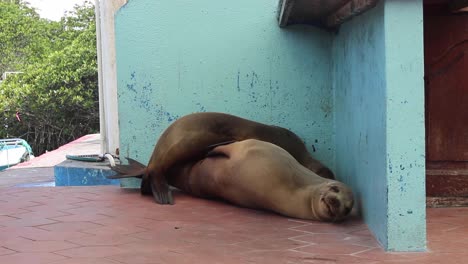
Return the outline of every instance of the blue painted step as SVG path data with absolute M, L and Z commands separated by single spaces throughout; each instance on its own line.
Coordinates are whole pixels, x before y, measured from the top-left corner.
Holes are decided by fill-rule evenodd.
M 119 185 L 120 183 L 118 179 L 108 179 L 105 177 L 116 174 L 108 166 L 108 162 L 87 162 L 71 160 L 67 160 L 53 167 L 54 168 L 55 186 L 82 186 L 105 185 Z

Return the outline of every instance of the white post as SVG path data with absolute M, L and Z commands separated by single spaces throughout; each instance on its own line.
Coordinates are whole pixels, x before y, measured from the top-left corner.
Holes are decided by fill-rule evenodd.
M 128 0 L 96 0 L 96 17 L 98 21 L 97 31 L 98 41 L 98 59 L 100 79 L 100 110 L 103 112 L 100 114 L 101 132 L 101 149 L 102 153 L 107 153 L 116 154 L 120 144 L 119 139 L 118 114 L 116 65 L 115 42 L 114 15 Z

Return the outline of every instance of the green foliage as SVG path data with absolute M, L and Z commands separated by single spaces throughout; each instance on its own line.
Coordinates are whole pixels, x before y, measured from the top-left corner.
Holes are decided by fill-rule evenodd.
M 16 4 L 9 1 L 6 2 L 2 1 L 0 5 L 0 73 L 7 71 L 13 71 L 26 65 L 40 61 L 52 50 L 58 32 L 61 28 L 59 23 L 45 20 L 40 18 L 35 11 L 27 5 L 22 3 Z
M 36 19 L 33 26 L 51 35 L 44 45 L 36 42 L 40 54 L 33 59 L 28 56 L 24 59 L 25 63 L 19 68 L 13 68 L 25 73 L 10 76 L 0 86 L 0 109 L 4 109 L 2 118 L 5 128 L 0 131 L 0 138 L 9 137 L 20 137 L 28 141 L 33 148 L 36 155 L 55 148 L 85 134 L 97 132 L 99 126 L 98 103 L 98 87 L 95 22 L 93 5 L 88 2 L 81 6 L 76 6 L 74 11 L 70 12 L 59 23 L 40 19 L 31 14 L 31 19 Z M 17 120 L 16 113 L 20 113 L 21 121 Z M 8 43 L 11 47 L 18 46 L 13 43 Z M 20 3 L 18 9 L 24 9 Z M 17 32 L 11 35 L 21 35 Z

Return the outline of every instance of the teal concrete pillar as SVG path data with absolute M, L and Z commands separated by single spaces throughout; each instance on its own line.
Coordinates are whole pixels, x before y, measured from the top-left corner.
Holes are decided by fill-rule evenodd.
M 333 41 L 333 85 L 335 93 L 336 166 L 338 176 L 351 185 L 358 196 L 364 219 L 384 248 L 390 251 L 421 251 L 426 249 L 425 195 L 425 175 L 423 50 L 422 1 L 389 1 L 382 1 L 375 9 L 344 24 Z

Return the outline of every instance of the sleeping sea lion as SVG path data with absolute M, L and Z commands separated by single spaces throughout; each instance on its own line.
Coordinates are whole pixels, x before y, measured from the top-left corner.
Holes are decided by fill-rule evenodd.
M 142 167 L 134 162 L 130 162 L 129 166 L 116 166 L 112 168 L 120 174 L 108 178 L 142 177 L 141 190 L 142 194 L 152 194 L 158 204 L 173 204 L 173 198 L 167 183 L 166 174 L 168 170 L 179 164 L 202 159 L 206 154 L 209 146 L 248 139 L 256 139 L 269 142 L 279 146 L 291 154 L 296 160 L 307 168 L 323 177 L 333 179 L 334 175 L 331 170 L 313 158 L 308 152 L 303 142 L 297 135 L 285 128 L 267 125 L 224 113 L 206 112 L 191 114 L 181 117 L 169 126 L 160 137 L 153 152 L 147 167 Z
M 289 217 L 323 221 L 342 221 L 351 211 L 354 203 L 352 191 L 345 185 L 340 182 L 323 178 L 301 165 L 285 150 L 271 143 L 251 139 L 216 147 L 204 159 L 197 161 L 191 161 L 181 166 L 175 166 L 167 172 L 169 184 L 195 196 L 206 198 L 220 198 L 239 206 L 257 209 L 270 210 Z

